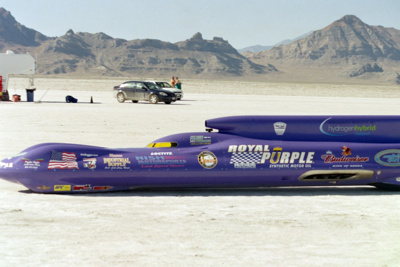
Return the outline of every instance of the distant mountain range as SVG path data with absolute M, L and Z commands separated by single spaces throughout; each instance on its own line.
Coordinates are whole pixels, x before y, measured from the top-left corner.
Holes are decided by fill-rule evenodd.
M 347 15 L 322 29 L 315 31 L 306 37 L 286 45 L 275 46 L 269 50 L 256 53 L 243 53 L 249 59 L 258 64 L 273 64 L 280 70 L 284 71 L 289 75 L 285 78 L 298 81 L 302 80 L 302 76 L 313 81 L 322 81 L 361 82 L 400 83 L 400 30 L 378 26 L 371 26 L 364 23 L 354 15 Z
M 123 39 L 113 38 L 103 33 L 95 34 L 69 31 L 63 36 L 51 38 L 18 23 L 6 9 L 0 8 L 0 51 L 12 50 L 17 53 L 23 53 L 28 52 L 37 56 L 37 74 L 64 74 L 84 76 L 138 76 L 153 77 L 177 75 L 188 77 L 233 77 L 247 75 L 260 75 L 277 70 L 272 66 L 255 64 L 240 54 L 226 41 L 221 38 L 216 37 L 212 40 L 204 40 L 199 32 L 191 38 L 177 43 L 170 43 L 152 39 L 134 40 L 128 41 Z
M 17 22 L 8 10 L 0 7 L 0 52 L 11 50 L 18 54 L 28 52 L 37 57 L 37 73 L 46 75 L 143 77 L 161 77 L 166 78 L 172 75 L 188 78 L 209 78 L 238 79 L 289 82 L 333 82 L 400 83 L 400 31 L 395 29 L 367 25 L 355 16 L 345 16 L 339 20 L 298 40 L 292 40 L 266 50 L 240 53 L 221 37 L 215 37 L 211 40 L 203 40 L 201 33 L 197 33 L 187 40 L 175 43 L 152 39 L 125 40 L 111 37 L 103 33 L 89 33 L 69 31 L 61 37 L 48 37 Z
M 274 46 L 253 45 L 255 46 L 244 47 L 246 48 L 238 49 L 239 54 L 240 53 L 248 52 L 257 53 L 263 51 L 265 51 L 270 49 Z
M 307 37 L 283 46 L 274 47 L 269 51 L 264 53 L 265 58 L 284 59 L 318 60 L 328 62 L 337 61 L 345 58 L 356 57 L 367 60 L 389 59 L 397 61 L 400 60 L 400 31 L 390 28 L 386 28 L 379 26 L 369 26 L 356 17 L 348 15 L 321 30 L 314 32 Z
M 240 53 L 249 52 L 255 53 L 268 50 L 275 46 L 284 45 L 289 44 L 293 42 L 304 38 L 311 34 L 311 32 L 304 34 L 294 39 L 286 39 L 282 41 L 277 43 L 278 44 L 268 46 L 258 45 L 251 46 L 240 49 L 238 49 L 239 54 Z

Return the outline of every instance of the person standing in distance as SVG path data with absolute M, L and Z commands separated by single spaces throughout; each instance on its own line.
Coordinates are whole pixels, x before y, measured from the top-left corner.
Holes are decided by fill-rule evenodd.
M 176 77 L 172 76 L 170 83 L 172 87 L 175 87 L 176 81 L 175 83 L 175 78 Z
M 175 82 L 175 88 L 180 89 L 182 89 L 182 82 L 178 79 L 180 78 L 176 77 Z

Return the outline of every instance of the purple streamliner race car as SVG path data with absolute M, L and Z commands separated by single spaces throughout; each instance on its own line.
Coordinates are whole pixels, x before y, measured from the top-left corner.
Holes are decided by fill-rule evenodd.
M 48 143 L 33 146 L 0 162 L 0 178 L 21 184 L 34 192 L 47 193 L 78 193 L 129 190 L 140 188 L 244 188 L 298 186 L 342 186 L 369 185 L 385 189 L 400 189 L 400 116 L 236 116 L 206 120 L 207 131 L 176 134 L 161 138 L 143 148 L 115 149 L 74 144 Z

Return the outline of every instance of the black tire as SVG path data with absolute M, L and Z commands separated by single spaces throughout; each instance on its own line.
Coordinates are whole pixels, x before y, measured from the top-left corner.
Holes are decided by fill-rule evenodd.
M 150 94 L 149 101 L 151 104 L 157 104 L 159 101 L 159 99 L 157 95 L 153 94 L 151 96 Z
M 169 102 L 165 102 L 165 104 L 171 104 L 171 102 L 167 101 Z
M 117 96 L 117 101 L 120 103 L 124 103 L 126 99 L 125 100 L 125 95 L 122 93 L 118 93 Z
M 136 100 L 132 100 L 133 103 L 138 103 L 140 101 Z

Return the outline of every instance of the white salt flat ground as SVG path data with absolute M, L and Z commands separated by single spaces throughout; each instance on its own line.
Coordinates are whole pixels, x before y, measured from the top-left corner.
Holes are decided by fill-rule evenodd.
M 301 188 L 282 188 L 251 190 L 194 190 L 138 191 L 104 194 L 80 195 L 49 195 L 29 193 L 21 186 L 0 180 L 0 266 L 258 266 L 400 266 L 400 195 L 396 192 L 378 191 L 371 187 Z M 160 137 L 181 132 L 204 131 L 204 121 L 211 118 L 236 115 L 313 114 L 329 115 L 340 114 L 377 114 L 398 115 L 400 108 L 400 88 L 390 87 L 380 88 L 353 86 L 313 85 L 266 85 L 255 83 L 186 81 L 185 99 L 170 105 L 126 102 L 120 105 L 111 95 L 112 85 L 118 85 L 117 81 L 98 82 L 94 80 L 42 79 L 37 82 L 36 100 L 42 99 L 41 103 L 0 103 L 0 158 L 8 157 L 32 145 L 44 142 L 65 142 L 112 147 L 142 147 Z M 12 81 L 10 94 L 18 93 L 26 100 L 25 91 L 18 81 Z M 67 104 L 64 100 L 67 93 L 79 99 L 78 104 Z M 89 104 L 91 96 L 95 104 Z

